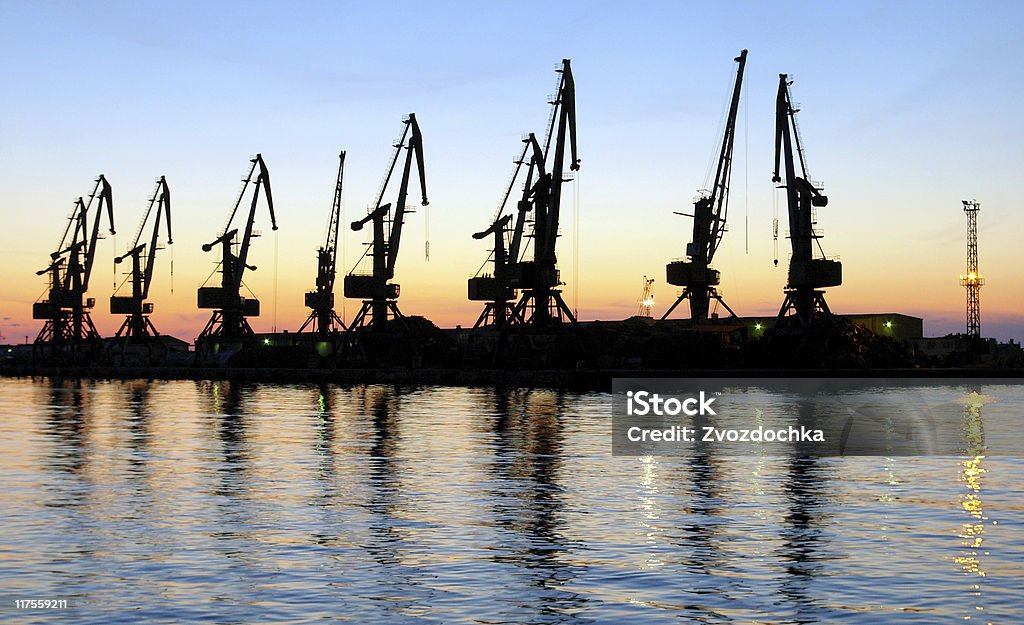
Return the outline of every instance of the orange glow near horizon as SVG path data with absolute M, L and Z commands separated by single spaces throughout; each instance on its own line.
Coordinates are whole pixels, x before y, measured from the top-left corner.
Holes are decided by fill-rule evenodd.
M 956 329 L 963 320 L 963 290 L 955 280 L 943 279 L 942 266 L 936 266 L 933 274 L 900 280 L 885 276 L 884 267 L 863 266 L 846 259 L 858 256 L 848 253 L 844 259 L 844 285 L 827 290 L 827 298 L 834 312 L 847 314 L 897 312 L 925 318 L 925 335 L 935 335 L 934 324 Z M 619 320 L 634 315 L 640 286 L 637 275 L 657 275 L 650 265 L 667 263 L 673 256 L 650 248 L 647 258 L 618 259 L 603 255 L 592 257 L 582 254 L 579 270 L 563 266 L 563 295 L 571 308 L 576 304 L 580 320 Z M 440 327 L 472 326 L 483 306 L 466 298 L 466 281 L 470 271 L 460 271 L 435 242 L 432 262 L 410 255 L 396 280 L 403 287 L 399 305 L 404 314 L 424 316 Z M 262 302 L 262 317 L 249 319 L 256 332 L 296 331 L 310 312 L 303 304 L 303 294 L 313 286 L 315 267 L 311 253 L 298 258 L 279 256 L 275 307 L 272 254 L 262 260 L 261 270 L 247 275 L 247 282 Z M 160 332 L 192 341 L 209 318 L 211 312 L 195 308 L 196 288 L 214 268 L 210 258 L 195 247 L 187 262 L 176 243 L 174 291 L 171 295 L 167 258 L 157 272 L 149 300 L 156 305 L 151 318 Z M 767 316 L 777 314 L 786 274 L 783 259 L 776 270 L 768 259 L 756 264 L 747 255 L 725 255 L 717 266 L 722 272 L 721 294 L 740 316 Z M 31 320 L 31 305 L 46 289 L 46 279 L 24 270 L 10 278 L 2 301 L 3 313 L 2 331 L 8 342 L 33 341 L 43 322 Z M 1022 323 L 1018 302 L 1004 285 L 1021 280 L 1020 269 L 992 266 L 987 274 L 992 278 L 982 293 L 983 322 Z M 91 315 L 101 334 L 112 336 L 124 317 L 109 314 L 107 303 L 113 291 L 112 275 L 98 259 L 89 295 L 98 301 Z M 655 281 L 653 315 L 659 318 L 680 292 L 662 280 Z M 359 301 L 341 298 L 341 277 L 345 272 L 340 270 L 336 288 L 336 310 L 347 323 L 359 308 Z M 471 243 L 452 255 L 466 260 L 487 253 Z M 686 318 L 684 305 L 672 316 Z M 574 273 L 578 275 L 578 289 L 573 288 Z

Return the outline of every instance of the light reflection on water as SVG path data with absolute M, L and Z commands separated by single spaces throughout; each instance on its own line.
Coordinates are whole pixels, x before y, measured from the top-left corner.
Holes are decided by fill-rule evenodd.
M 989 457 L 829 458 L 718 455 L 710 445 L 687 457 L 611 457 L 608 396 L 535 390 L 254 385 L 222 382 L 64 382 L 0 379 L 0 477 L 5 493 L 0 519 L 0 598 L 69 597 L 79 606 L 63 614 L 85 622 L 284 622 L 326 619 L 376 623 L 643 623 L 674 618 L 684 622 L 847 623 L 1012 622 L 1024 608 L 1024 500 L 1022 459 Z M 980 451 L 992 424 L 1024 409 L 1022 388 L 970 389 L 945 384 L 934 391 L 962 399 L 964 437 Z M 1 607 L 0 615 L 31 621 L 31 615 Z

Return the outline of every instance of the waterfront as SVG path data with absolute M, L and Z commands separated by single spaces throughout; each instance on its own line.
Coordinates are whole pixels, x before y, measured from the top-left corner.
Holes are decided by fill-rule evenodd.
M 198 381 L 53 381 L 41 378 L 0 379 L 0 481 L 5 493 L 0 522 L 0 594 L 11 606 L 15 598 L 68 598 L 74 606 L 58 614 L 84 622 L 297 622 L 334 619 L 378 623 L 643 623 L 682 618 L 684 622 L 851 623 L 1009 622 L 1024 609 L 1024 461 L 1019 457 L 804 458 L 706 453 L 687 457 L 611 457 L 609 394 L 429 387 L 281 385 Z M 944 380 L 932 392 L 962 399 L 965 437 L 980 437 L 1024 413 L 1022 386 L 968 387 Z M 4 620 L 45 621 L 58 616 L 3 607 Z

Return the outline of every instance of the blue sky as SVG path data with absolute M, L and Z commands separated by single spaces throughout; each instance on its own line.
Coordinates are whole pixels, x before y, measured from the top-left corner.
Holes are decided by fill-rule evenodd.
M 776 195 L 770 182 L 777 74 L 791 73 L 812 175 L 824 181 L 832 202 L 819 213 L 825 253 L 843 258 L 846 282 L 828 295 L 838 312 L 903 312 L 925 317 L 927 335 L 956 331 L 963 326 L 963 294 L 955 279 L 964 266 L 964 196 L 981 200 L 982 322 L 986 335 L 1024 338 L 1024 312 L 1017 302 L 1023 277 L 1020 164 L 1024 163 L 1020 76 L 1022 5 L 1014 3 L 676 3 L 343 3 L 80 3 L 0 1 L 3 99 L 0 103 L 0 201 L 6 221 L 0 246 L 13 286 L 0 300 L 4 316 L 16 324 L 46 284 L 32 273 L 43 266 L 75 196 L 88 192 L 95 174 L 105 173 L 114 186 L 122 251 L 158 175 L 166 175 L 175 198 L 174 295 L 163 269 L 152 296 L 184 329 L 202 325 L 192 291 L 213 267 L 198 246 L 214 238 L 232 202 L 250 154 L 262 152 L 271 170 L 280 226 L 276 266 L 271 241 L 259 241 L 253 255 L 262 269 L 247 280 L 265 301 L 278 299 L 277 313 L 262 320 L 286 328 L 300 324 L 302 291 L 312 286 L 316 247 L 322 239 L 339 149 L 347 149 L 346 219 L 359 218 L 378 186 L 404 115 L 415 111 L 423 129 L 428 173 L 431 261 L 423 260 L 425 214 L 410 217 L 399 265 L 403 311 L 425 314 L 445 325 L 472 323 L 479 310 L 464 299 L 465 283 L 488 253 L 470 234 L 487 226 L 525 132 L 542 130 L 561 57 L 574 60 L 582 171 L 565 204 L 580 206 L 578 234 L 569 209 L 563 222 L 562 272 L 582 317 L 611 319 L 631 315 L 644 273 L 656 278 L 657 313 L 676 295 L 664 282 L 664 263 L 682 255 L 690 224 L 671 212 L 686 209 L 704 180 L 740 48 L 750 49 L 734 171 L 729 231 L 717 258 L 726 298 L 740 314 L 773 314 L 781 302 L 785 273 L 772 267 L 771 219 Z M 99 261 L 108 280 L 95 280 L 100 302 L 110 293 L 113 279 L 108 260 Z M 348 265 L 360 254 L 361 235 L 345 235 Z M 572 241 L 579 244 L 579 264 L 572 264 Z

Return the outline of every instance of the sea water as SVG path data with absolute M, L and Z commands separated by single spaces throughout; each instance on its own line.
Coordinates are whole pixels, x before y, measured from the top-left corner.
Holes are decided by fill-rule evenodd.
M 713 447 L 687 456 L 612 456 L 610 394 L 436 387 L 284 385 L 194 381 L 57 381 L 44 378 L 0 378 L 0 621 L 286 623 L 350 620 L 355 623 L 1013 623 L 1024 615 L 1024 461 L 1019 456 L 815 457 L 780 454 L 718 454 Z M 966 434 L 1005 427 L 1024 412 L 1024 386 L 970 387 L 944 380 L 929 391 L 962 401 Z M 17 600 L 67 600 L 67 608 L 27 609 Z

